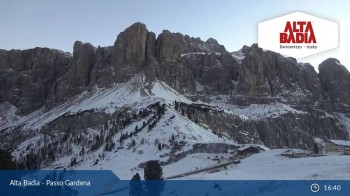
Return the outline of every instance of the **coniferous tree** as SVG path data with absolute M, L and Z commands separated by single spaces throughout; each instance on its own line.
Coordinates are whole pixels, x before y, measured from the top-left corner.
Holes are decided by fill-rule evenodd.
M 156 160 L 151 160 L 147 162 L 146 161 L 146 165 L 144 169 L 144 178 L 146 181 L 145 180 L 146 195 L 151 196 L 160 196 L 163 191 L 164 191 L 164 187 L 165 183 L 163 179 L 163 174 L 162 169 L 159 162 Z
M 129 181 L 130 189 L 129 195 L 132 196 L 139 196 L 144 195 L 144 192 L 142 184 L 140 175 L 137 172 L 132 178 L 130 182 Z
M 125 135 L 122 133 L 119 140 L 122 145 L 123 140 L 125 139 Z
M 130 143 L 129 147 L 132 147 L 136 145 L 136 141 L 132 139 L 131 143 Z
M 175 99 L 175 110 L 178 110 L 179 108 L 179 104 Z
M 319 154 L 319 149 L 317 144 L 315 143 L 313 147 L 313 153 L 315 154 Z
M 111 137 L 107 137 L 107 140 L 105 146 L 105 151 L 110 151 L 108 152 L 112 151 L 113 147 L 114 149 L 114 144 Z
M 139 174 L 140 173 L 136 173 L 132 178 L 131 180 L 141 180 L 141 178 Z
M 158 160 L 151 160 L 147 162 L 146 161 L 146 165 L 144 169 L 144 179 L 147 180 L 162 180 L 163 178 L 163 173 L 162 168 Z

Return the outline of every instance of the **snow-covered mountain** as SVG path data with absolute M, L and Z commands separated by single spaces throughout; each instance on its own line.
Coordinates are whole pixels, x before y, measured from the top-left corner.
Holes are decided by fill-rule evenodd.
M 169 165 L 195 153 L 203 151 L 207 148 L 214 153 L 226 152 L 230 149 L 237 149 L 240 145 L 236 142 L 224 136 L 215 135 L 207 125 L 193 122 L 186 115 L 182 115 L 175 107 L 175 102 L 189 104 L 193 103 L 163 82 L 157 81 L 147 83 L 143 75 L 135 75 L 130 81 L 116 85 L 109 89 L 95 89 L 90 92 L 86 92 L 48 111 L 43 108 L 22 117 L 15 115 L 16 107 L 8 103 L 2 104 L 4 113 L 3 123 L 4 132 L 15 132 L 21 126 L 20 133 L 27 136 L 12 149 L 12 154 L 18 163 L 23 163 L 22 167 L 37 168 L 48 168 L 57 169 L 64 168 L 113 169 L 121 178 L 129 178 L 136 171 L 141 170 L 140 164 L 152 159 L 159 159 L 163 165 Z M 69 127 L 70 130 L 61 131 L 63 127 Z M 92 119 L 98 113 L 100 119 Z M 1 145 L 10 145 L 4 141 Z M 80 123 L 76 126 L 71 124 Z M 105 116 L 100 115 L 102 112 Z
M 21 51 L 17 50 L 5 51 L 0 49 L 0 148 L 11 153 L 19 167 L 26 169 L 48 168 L 59 169 L 63 168 L 82 169 L 112 169 L 122 178 L 129 179 L 135 172 L 142 172 L 143 165 L 147 160 L 158 159 L 164 168 L 165 177 L 173 177 L 183 172 L 185 179 L 189 173 L 200 176 L 197 171 L 211 171 L 219 167 L 224 169 L 226 163 L 237 161 L 237 149 L 254 146 L 263 151 L 261 159 L 279 151 L 266 152 L 267 149 L 294 148 L 310 150 L 322 140 L 331 139 L 349 139 L 350 131 L 349 95 L 350 74 L 337 59 L 328 59 L 321 64 L 318 74 L 310 64 L 297 63 L 295 59 L 284 57 L 278 54 L 260 49 L 255 44 L 249 47 L 245 46 L 239 51 L 230 53 L 214 39 L 202 40 L 164 30 L 157 38 L 154 33 L 148 31 L 144 24 L 135 23 L 120 34 L 113 46 L 103 47 L 95 47 L 90 44 L 77 41 L 74 45 L 73 55 L 57 50 L 45 48 L 38 48 Z M 248 167 L 250 158 L 241 162 Z M 324 162 L 332 161 L 327 158 L 317 158 Z M 271 162 L 266 164 L 260 167 L 271 167 Z M 224 172 L 231 174 L 227 167 Z M 208 175 L 214 178 L 219 178 L 214 175 Z M 287 161 L 293 165 L 295 161 Z M 243 165 L 239 169 L 246 170 Z M 285 159 L 275 159 L 281 162 Z M 311 174 L 302 178 L 308 178 Z

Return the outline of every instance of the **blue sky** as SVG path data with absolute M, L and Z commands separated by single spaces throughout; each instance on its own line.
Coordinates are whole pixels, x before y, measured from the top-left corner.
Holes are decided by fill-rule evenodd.
M 350 1 L 310 0 L 306 1 L 298 0 L 289 1 L 267 0 L 263 1 L 253 0 L 238 1 L 230 0 L 215 1 L 195 0 L 191 1 L 181 0 L 174 1 L 156 0 L 152 1 L 142 0 L 113 1 L 109 0 L 98 1 L 84 0 L 69 1 L 65 0 L 56 1 L 38 0 L 24 1 L 14 0 L 8 1 L 0 0 L 0 49 L 23 49 L 32 48 L 37 46 L 55 48 L 71 52 L 74 41 L 78 40 L 91 43 L 96 46 L 112 46 L 118 34 L 134 22 L 143 22 L 149 30 L 158 34 L 164 29 L 189 35 L 195 37 L 199 37 L 203 40 L 213 37 L 226 47 L 230 51 L 236 51 L 244 45 L 250 45 L 257 42 L 257 23 L 296 11 L 300 11 L 340 23 L 340 44 L 339 48 L 299 60 L 305 62 L 309 62 L 316 67 L 325 59 L 329 57 L 338 58 L 349 70 L 350 66 L 349 44 L 350 40 L 346 35 L 350 35 L 350 13 L 348 9 L 350 5 Z

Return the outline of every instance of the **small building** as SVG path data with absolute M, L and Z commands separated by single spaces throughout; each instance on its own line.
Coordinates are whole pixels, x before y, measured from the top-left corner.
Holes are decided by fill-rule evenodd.
M 244 157 L 250 156 L 250 155 L 258 153 L 262 151 L 264 151 L 266 150 L 262 148 L 258 145 L 247 145 L 243 146 L 238 149 L 237 150 L 238 155 Z
M 350 140 L 326 140 L 325 145 L 325 151 L 328 152 L 341 152 L 347 155 L 350 155 Z

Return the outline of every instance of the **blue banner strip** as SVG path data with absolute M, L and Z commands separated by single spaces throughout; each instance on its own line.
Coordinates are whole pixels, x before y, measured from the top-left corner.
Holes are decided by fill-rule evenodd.
M 250 195 L 295 196 L 311 195 L 316 196 L 350 196 L 350 180 L 246 180 L 166 180 L 159 181 L 129 180 L 120 180 L 113 172 L 106 170 L 40 170 L 38 171 L 0 171 L 0 195 L 85 195 L 90 196 L 99 195 L 133 195 L 137 196 L 144 195 L 194 195 L 216 195 L 239 195 L 246 196 Z

